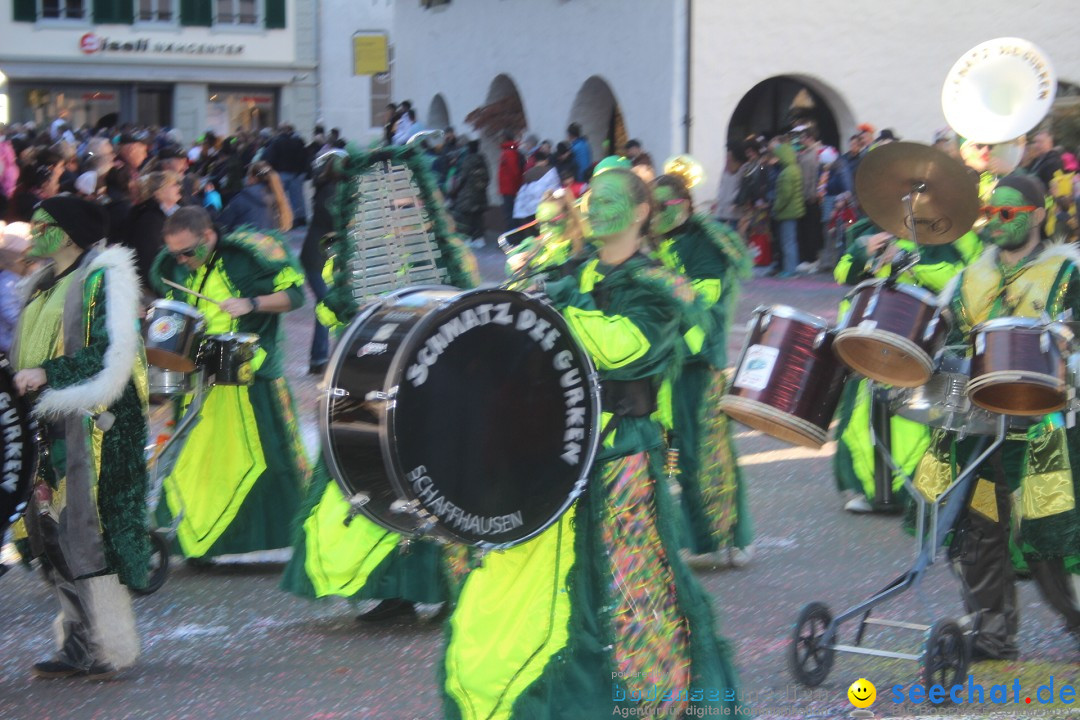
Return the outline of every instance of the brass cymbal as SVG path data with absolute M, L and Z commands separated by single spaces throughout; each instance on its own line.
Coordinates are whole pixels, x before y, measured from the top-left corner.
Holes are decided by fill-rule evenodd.
M 855 180 L 855 191 L 861 206 L 873 222 L 886 231 L 901 238 L 914 239 L 920 244 L 939 245 L 952 242 L 972 228 L 980 208 L 977 179 L 963 164 L 940 151 L 924 144 L 909 142 L 894 142 L 872 149 L 860 162 Z M 908 208 L 904 197 L 910 194 L 916 237 L 912 238 Z

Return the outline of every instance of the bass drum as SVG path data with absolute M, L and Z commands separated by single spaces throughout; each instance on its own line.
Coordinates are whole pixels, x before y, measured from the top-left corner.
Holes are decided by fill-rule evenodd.
M 4 457 L 3 469 L 0 479 L 0 538 L 4 537 L 8 527 L 22 515 L 30 495 L 37 466 L 37 447 L 36 424 L 32 421 L 28 406 L 15 389 L 13 369 L 4 353 L 0 353 L 0 447 Z
M 558 312 L 543 300 L 517 292 L 498 290 L 462 290 L 428 286 L 403 289 L 364 308 L 340 339 L 328 366 L 320 412 L 324 454 L 331 472 L 354 508 L 381 526 L 406 535 L 426 535 L 483 548 L 509 547 L 532 538 L 557 520 L 583 490 L 599 443 L 600 394 L 595 369 Z

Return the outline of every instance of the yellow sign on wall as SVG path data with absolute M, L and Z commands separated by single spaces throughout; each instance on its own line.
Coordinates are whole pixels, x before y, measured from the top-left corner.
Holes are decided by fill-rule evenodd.
M 354 75 L 373 75 L 387 72 L 389 68 L 388 57 L 388 40 L 386 34 L 358 34 L 353 37 L 354 53 Z

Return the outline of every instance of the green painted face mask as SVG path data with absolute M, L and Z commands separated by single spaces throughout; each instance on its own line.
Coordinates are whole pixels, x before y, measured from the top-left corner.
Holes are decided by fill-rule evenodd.
M 658 235 L 666 235 L 684 224 L 689 216 L 689 204 L 685 199 L 677 195 L 671 188 L 664 186 L 654 188 L 653 195 L 658 210 L 653 222 L 653 230 Z
M 565 233 L 568 222 L 568 217 L 559 203 L 551 201 L 544 201 L 539 204 L 536 213 L 536 219 L 539 225 L 539 229 L 542 234 L 554 234 L 560 236 Z
M 1029 240 L 1033 211 L 1018 209 L 1031 207 L 1028 200 L 1016 189 L 1010 187 L 996 188 L 991 197 L 990 206 L 986 210 L 990 215 L 988 221 L 980 232 L 980 239 L 987 244 L 993 244 L 1005 250 L 1011 250 L 1021 247 Z
M 39 209 L 34 212 L 31 221 L 31 247 L 27 254 L 31 257 L 43 258 L 51 256 L 61 248 L 68 237 L 62 228 L 56 223 L 55 219 L 44 210 Z
M 626 231 L 634 222 L 634 204 L 625 178 L 614 172 L 605 172 L 593 178 L 590 189 L 585 198 L 585 215 L 594 235 L 600 237 L 615 235 Z

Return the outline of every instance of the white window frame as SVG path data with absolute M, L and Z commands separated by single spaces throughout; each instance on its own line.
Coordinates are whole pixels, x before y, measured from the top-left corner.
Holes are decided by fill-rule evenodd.
M 167 27 L 179 26 L 180 15 L 179 0 L 154 0 L 156 5 L 166 4 L 171 7 L 171 19 L 163 20 L 157 17 L 158 10 L 154 11 L 155 17 L 148 19 L 141 18 L 141 0 L 131 0 L 133 4 L 133 11 L 134 25 L 146 27 L 148 26 Z
M 88 26 L 92 24 L 92 0 L 83 0 L 83 10 L 82 17 L 67 17 L 67 10 L 68 0 L 57 0 L 63 7 L 63 15 L 60 17 L 46 17 L 44 14 L 44 0 L 36 0 L 37 22 L 53 25 L 61 25 Z
M 213 0 L 213 26 L 218 28 L 243 30 L 246 29 L 254 29 L 261 30 L 265 29 L 265 19 L 266 15 L 265 6 L 265 0 L 255 0 L 255 18 L 253 22 L 249 23 L 243 23 L 235 21 L 223 22 L 219 20 L 218 11 L 219 4 L 222 0 Z M 228 0 L 238 9 L 240 0 Z

